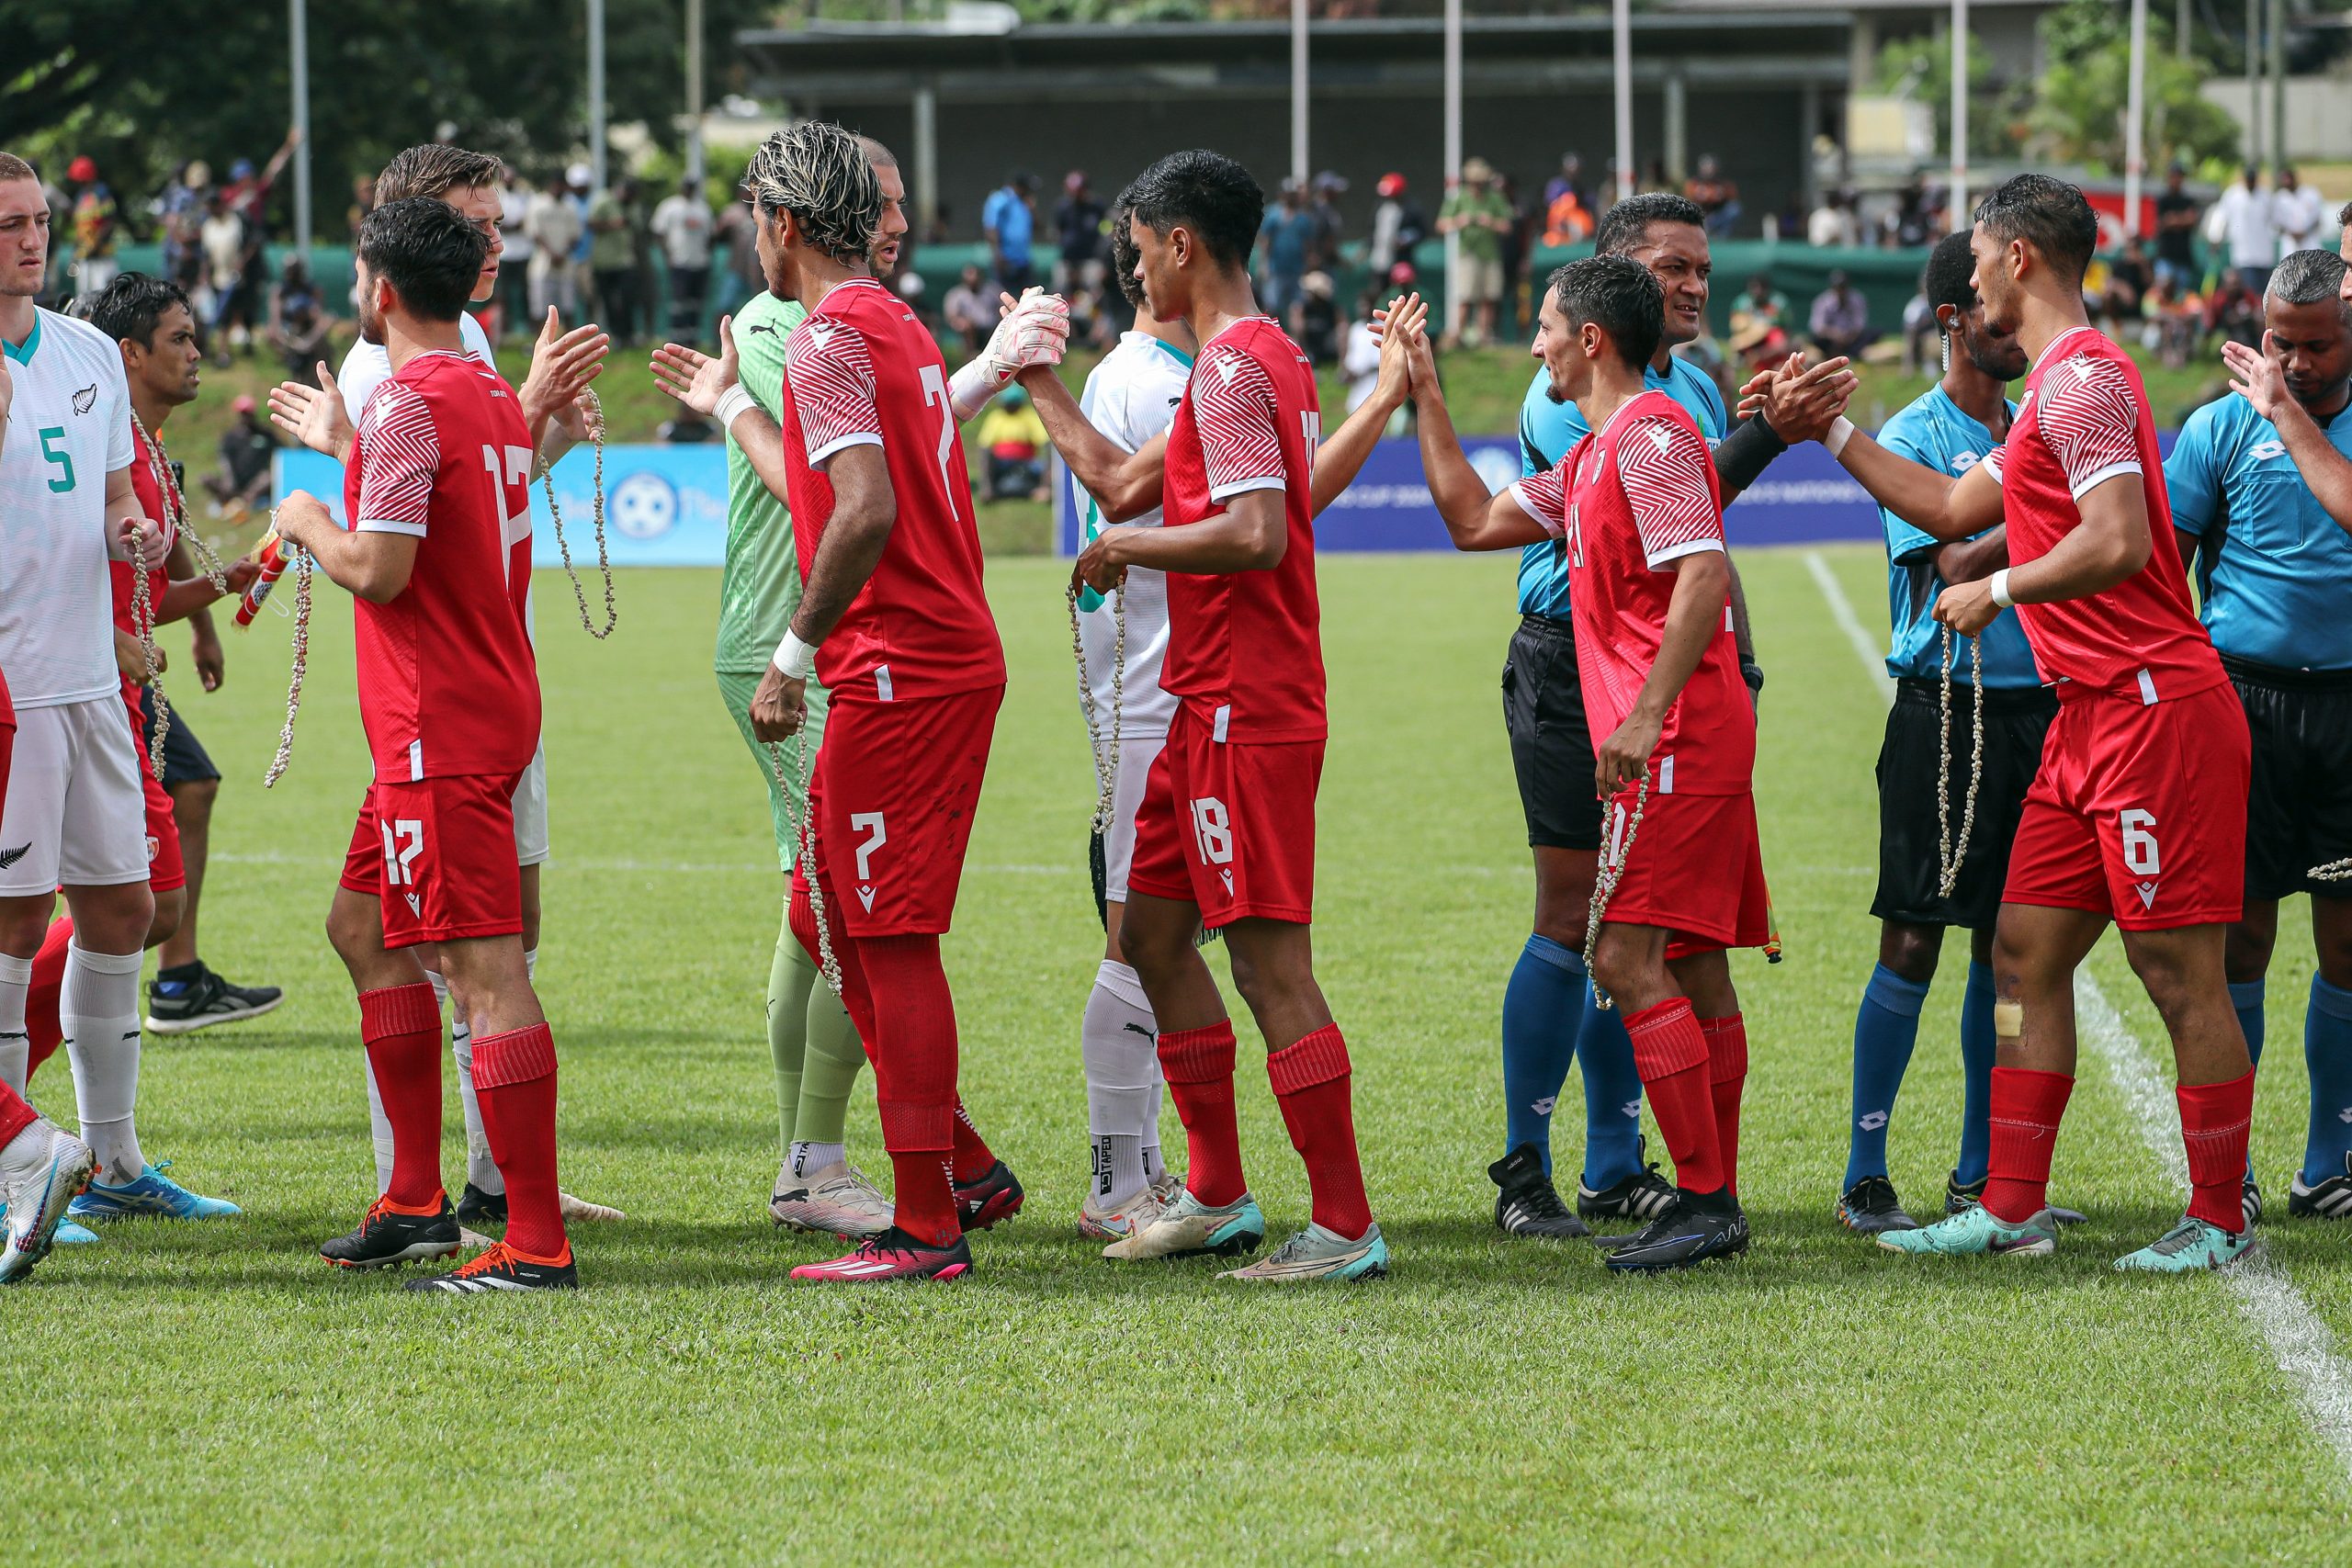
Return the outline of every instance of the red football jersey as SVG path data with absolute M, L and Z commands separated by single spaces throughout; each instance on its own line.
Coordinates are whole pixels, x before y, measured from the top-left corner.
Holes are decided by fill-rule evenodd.
M 817 674 L 836 699 L 906 700 L 1003 685 L 1006 678 L 1001 647 L 983 587 L 982 560 L 966 459 L 938 346 L 900 299 L 871 278 L 854 278 L 834 288 L 793 332 L 787 343 L 779 418 L 788 470 L 788 496 L 801 574 L 807 580 L 835 502 L 825 463 L 850 446 L 880 446 L 896 502 L 896 520 L 876 570 L 818 650 Z
M 171 507 L 155 474 L 157 457 L 143 428 L 134 423 L 135 457 L 130 470 L 133 488 L 142 514 L 162 525 L 166 550 L 174 543 L 184 518 L 181 509 Z M 132 622 L 132 570 L 127 562 L 108 559 L 115 625 L 126 633 L 136 633 Z M 150 572 L 151 613 L 160 608 L 163 594 L 169 585 L 166 570 L 157 568 Z
M 1169 431 L 1164 482 L 1164 526 L 1176 529 L 1220 513 L 1235 496 L 1255 490 L 1280 490 L 1283 496 L 1288 547 L 1275 570 L 1219 574 L 1167 573 L 1170 637 L 1161 682 L 1222 739 L 1267 743 L 1322 739 L 1327 736 L 1325 672 L 1319 646 L 1319 611 L 1315 570 L 1311 475 L 1319 433 L 1319 408 L 1313 371 L 1306 355 L 1272 318 L 1257 317 L 1234 323 L 1202 348 Z
M 525 612 L 530 568 L 529 483 L 535 460 L 513 389 L 490 367 L 456 353 L 432 352 L 413 357 L 375 390 L 362 412 L 346 475 L 345 513 L 358 531 L 406 534 L 420 541 L 407 588 L 385 604 L 355 599 L 359 701 L 378 779 L 389 781 L 521 772 L 532 760 L 541 726 L 540 696 Z
M 1629 716 L 1659 651 L 1677 577 L 1670 563 L 1692 553 L 1726 550 L 1719 483 L 1706 444 L 1688 412 L 1665 393 L 1652 389 L 1633 399 L 1575 446 L 1554 469 L 1519 480 L 1512 492 L 1524 511 L 1566 541 L 1576 649 L 1589 728 L 1596 744 L 1610 736 Z M 1720 620 L 1690 679 L 1668 711 L 1653 761 L 1652 788 L 1659 794 L 1745 795 L 1752 788 L 1756 738 L 1753 705 L 1740 673 L 1727 592 Z
M 2018 613 L 2044 681 L 2067 682 L 2142 703 L 2192 695 L 2226 680 L 2208 633 L 2198 618 L 2176 541 L 2152 415 L 2136 365 L 2112 340 L 2085 325 L 2054 339 L 2033 367 L 2006 444 L 1984 461 L 2002 484 L 2010 561 L 2020 565 L 2046 554 L 2082 521 L 2076 499 L 2117 475 L 2134 475 L 2145 499 L 2152 553 L 2139 572 L 2100 593 L 2075 600 L 2018 605 Z

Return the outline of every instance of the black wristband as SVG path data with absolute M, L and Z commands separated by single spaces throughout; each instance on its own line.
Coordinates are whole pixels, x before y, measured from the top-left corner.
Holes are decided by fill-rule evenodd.
M 1753 694 L 1760 694 L 1765 684 L 1765 674 L 1759 664 L 1744 659 L 1740 663 L 1740 672 L 1743 682 Z
M 1741 491 L 1753 484 L 1772 460 L 1789 449 L 1789 445 L 1773 431 L 1760 414 L 1741 423 L 1714 447 L 1713 457 L 1720 479 L 1725 490 Z

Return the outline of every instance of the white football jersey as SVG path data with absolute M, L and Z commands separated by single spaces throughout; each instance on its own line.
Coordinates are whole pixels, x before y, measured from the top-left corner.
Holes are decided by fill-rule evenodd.
M 40 309 L 23 345 L 4 345 L 14 391 L 0 462 L 0 663 L 17 709 L 51 706 L 101 698 L 119 691 L 106 522 L 106 494 L 110 472 L 129 468 L 136 457 L 127 380 L 118 345 L 94 326 Z
M 1190 379 L 1193 358 L 1149 333 L 1130 330 L 1089 374 L 1080 405 L 1094 427 L 1126 451 L 1134 452 L 1167 430 Z M 1177 700 L 1160 687 L 1160 673 L 1170 635 L 1165 572 L 1131 566 L 1125 579 L 1126 649 L 1121 728 L 1126 735 L 1165 736 L 1177 708 Z M 1085 657 L 1084 681 L 1093 693 L 1098 726 L 1108 739 L 1117 628 L 1108 598 L 1080 615 L 1080 637 Z M 1083 538 L 1090 541 L 1105 526 L 1092 500 L 1080 488 L 1077 498 L 1084 504 Z M 1131 520 L 1130 526 L 1159 526 L 1163 515 L 1158 509 Z
M 387 347 L 356 339 L 335 376 L 348 417 L 356 429 L 369 395 L 391 374 Z M 466 354 L 495 367 L 493 349 L 478 317 L 470 310 L 460 312 L 459 328 Z

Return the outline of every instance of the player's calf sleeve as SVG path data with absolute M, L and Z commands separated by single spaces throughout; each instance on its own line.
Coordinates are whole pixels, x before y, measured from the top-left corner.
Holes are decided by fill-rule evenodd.
M 74 929 L 70 916 L 52 920 L 32 962 L 26 1004 L 25 1023 L 28 1049 L 25 1075 L 27 1082 L 61 1045 L 65 1033 L 61 1021 L 62 982 Z
M 5 1084 L 0 1084 L 0 1149 L 4 1149 L 27 1129 L 39 1120 L 38 1114 L 17 1092 Z
M 1247 1191 L 1238 1142 L 1234 1084 L 1236 1037 L 1230 1019 L 1189 1031 L 1161 1031 L 1157 1048 L 1164 1078 L 1188 1135 L 1187 1189 L 1202 1202 L 1217 1207 L 1236 1201 Z
M 1526 1144 L 1536 1146 L 1547 1173 L 1551 1168 L 1550 1127 L 1552 1115 L 1573 1058 L 1590 988 L 1581 955 L 1539 933 L 1528 937 L 1505 989 L 1501 1021 L 1502 1077 L 1506 1104 L 1505 1154 Z
M 390 1191 L 396 1158 L 396 1140 L 377 1078 L 373 1062 L 364 1051 L 361 1058 L 369 1110 L 372 1150 L 375 1163 L 377 1190 L 380 1198 Z
M 361 1028 L 375 1105 L 380 1110 L 391 1146 L 391 1166 L 384 1170 L 380 1142 L 379 1147 L 380 1190 L 385 1197 L 404 1210 L 424 1211 L 436 1204 L 443 1190 L 439 1166 L 442 1117 L 440 1066 L 441 1019 L 431 986 L 419 982 L 360 993 Z
M 1159 1082 L 1154 1017 L 1133 968 L 1107 958 L 1101 963 L 1081 1019 L 1080 1053 L 1086 1084 L 1092 1156 L 1092 1189 L 1097 1203 L 1121 1202 L 1137 1192 L 1148 1181 L 1142 1156 L 1142 1135 L 1157 1107 Z
M 1993 1012 L 1996 993 L 1991 965 L 1973 961 L 1969 966 L 1960 1017 L 1960 1040 L 1963 1078 L 1962 1122 L 1953 1178 L 1963 1186 L 1973 1185 L 1986 1177 L 1990 1138 L 1989 1108 L 1991 1073 L 1997 1057 Z
M 2310 1088 L 2310 1111 L 2302 1177 L 2307 1186 L 2346 1172 L 2346 1154 L 2352 1154 L 2352 991 L 2334 987 L 2315 975 L 2312 983 L 2306 1018 L 2305 1054 Z
M 1266 1057 L 1269 1077 L 1291 1139 L 1308 1172 L 1313 1222 L 1351 1241 L 1364 1236 L 1373 1224 L 1364 1188 L 1351 1113 L 1351 1064 L 1339 1027 L 1332 1022 Z
M 117 1184 L 136 1179 L 145 1168 L 134 1124 L 141 1049 L 138 987 L 143 953 L 115 954 L 88 952 L 77 943 L 70 946 L 60 993 L 60 1018 L 74 1080 L 83 1136 L 99 1160 L 101 1179 Z
M 1742 1013 L 1701 1021 L 1710 1055 L 1710 1089 L 1715 1117 L 1718 1146 L 1726 1190 L 1736 1196 L 1738 1190 L 1739 1136 L 1742 1098 L 1748 1069 L 1748 1051 Z
M 1919 1016 L 1929 991 L 1927 984 L 1911 982 L 1881 964 L 1874 967 L 1864 991 L 1854 1026 L 1849 1161 L 1840 1190 L 1849 1190 L 1864 1178 L 1885 1176 L 1887 1131 L 1899 1090 L 1916 1045 Z
M 1724 1189 L 1725 1181 L 1714 1118 L 1710 1055 L 1706 1037 L 1687 998 L 1675 997 L 1624 1020 L 1633 1056 L 1675 1168 L 1677 1186 L 1694 1194 L 1711 1194 Z
M 2020 1224 L 2046 1206 L 2047 1186 L 2057 1133 L 2075 1080 L 2069 1075 L 2030 1069 L 1996 1066 L 1990 1074 L 1988 1179 L 1982 1204 L 1996 1218 L 2011 1224 Z
M 2187 1214 L 2233 1233 L 2245 1229 L 2241 1185 L 2246 1168 L 2256 1076 L 2251 1069 L 2238 1078 L 2217 1084 L 2176 1087 L 2192 1193 Z
M 2235 1013 L 2247 1047 L 2251 1062 L 2258 1066 L 2264 1046 L 2266 1028 L 2266 981 L 2262 977 L 2253 981 L 2229 984 L 2228 990 L 2232 1008 Z
M 1642 1172 L 1640 1134 L 1643 1086 L 1621 1010 L 1589 1006 L 1588 998 L 1576 1042 L 1576 1054 L 1582 1076 L 1586 1114 L 1586 1146 L 1583 1168 L 1584 1185 L 1598 1192 Z
M 527 979 L 535 983 L 537 963 L 539 951 L 535 947 L 526 950 L 524 956 Z
M 495 1195 L 504 1191 L 503 1180 L 492 1153 L 473 1072 L 474 1055 L 471 1031 L 460 1021 L 452 1020 L 450 1031 L 451 1055 L 455 1066 L 467 1145 L 467 1181 L 484 1193 Z
M 32 961 L 0 953 L 0 1083 L 19 1095 L 26 1089 L 28 1073 L 27 1002 Z
M 503 1242 L 527 1257 L 558 1260 L 568 1255 L 568 1244 L 560 1215 L 556 1152 L 557 1060 L 549 1025 L 543 1023 L 476 1039 L 473 1043 L 475 1080 L 490 1143 L 506 1188 L 509 1214 Z
M 797 955 L 806 965 L 808 984 L 804 1004 L 806 1043 L 794 1141 L 839 1145 L 843 1143 L 847 1109 L 855 1083 L 868 1061 L 867 1051 L 842 1001 L 822 981 L 812 963 L 802 953 Z
M 765 995 L 765 1021 L 778 1109 L 780 1149 L 788 1154 L 795 1136 L 808 1032 L 808 998 L 815 971 L 792 931 L 788 900 L 774 951 Z

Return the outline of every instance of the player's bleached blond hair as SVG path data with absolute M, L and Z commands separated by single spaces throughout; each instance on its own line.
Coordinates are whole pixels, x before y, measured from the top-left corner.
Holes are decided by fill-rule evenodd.
M 874 165 L 857 136 L 834 123 L 812 120 L 773 133 L 754 153 L 746 174 L 746 184 L 763 217 L 789 211 L 797 221 L 807 243 L 837 262 L 854 264 L 867 260 L 881 227 L 884 201 Z
M 0 182 L 22 180 L 38 178 L 36 171 L 30 164 L 14 154 L 0 151 Z

